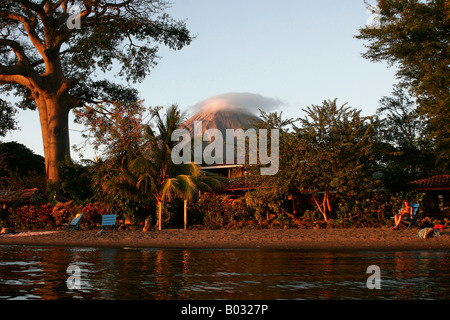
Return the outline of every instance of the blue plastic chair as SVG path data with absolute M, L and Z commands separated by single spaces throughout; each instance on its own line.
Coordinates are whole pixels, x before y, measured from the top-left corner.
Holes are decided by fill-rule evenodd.
M 82 230 L 79 225 L 80 221 L 83 216 L 83 214 L 77 214 L 75 218 L 74 218 L 66 229 L 66 233 L 71 227 L 73 229 L 69 232 L 73 232 L 73 230 Z
M 103 215 L 102 218 L 101 229 L 98 233 L 102 233 L 104 229 L 108 228 L 112 228 L 113 232 L 115 231 L 116 223 L 116 215 Z

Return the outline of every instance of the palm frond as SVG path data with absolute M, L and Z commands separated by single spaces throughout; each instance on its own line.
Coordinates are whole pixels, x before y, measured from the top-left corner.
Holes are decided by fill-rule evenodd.
M 219 188 L 223 186 L 223 182 L 227 179 L 221 176 L 200 176 L 196 178 L 196 179 L 198 186 L 201 191 L 211 191 L 214 189 Z M 202 188 L 199 187 L 200 186 L 202 186 Z
M 188 175 L 196 177 L 201 175 L 202 173 L 201 168 L 199 165 L 192 163 L 185 163 L 187 164 L 175 165 L 171 166 L 170 174 L 175 175 Z
M 198 188 L 192 176 L 186 175 L 180 175 L 175 178 L 178 180 L 180 190 L 181 190 L 184 199 L 190 200 L 193 199 L 198 192 Z
M 180 184 L 177 178 L 169 178 L 164 181 L 164 182 L 161 188 L 160 194 L 162 199 L 163 198 L 170 199 L 176 197 L 181 198 L 183 197 L 183 193 L 180 187 Z
M 155 170 L 153 162 L 149 159 L 144 156 L 140 156 L 130 161 L 129 166 L 129 170 L 133 173 L 137 175 L 139 175 L 144 174 L 148 172 L 151 173 L 155 173 Z

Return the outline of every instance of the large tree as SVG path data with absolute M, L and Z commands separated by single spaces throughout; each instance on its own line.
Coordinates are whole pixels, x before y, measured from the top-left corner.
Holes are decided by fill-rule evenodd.
M 259 129 L 280 128 L 279 159 L 280 168 L 276 175 L 261 178 L 258 171 L 250 168 L 247 178 L 258 185 L 258 189 L 246 198 L 253 204 L 259 205 L 266 210 L 270 207 L 273 211 L 279 209 L 286 195 L 290 194 L 295 208 L 294 193 L 301 193 L 310 195 L 326 222 L 332 210 L 330 198 L 330 192 L 336 192 L 342 195 L 354 196 L 361 192 L 370 188 L 373 144 L 372 139 L 374 125 L 371 117 L 361 117 L 361 111 L 349 107 L 345 105 L 339 106 L 336 100 L 325 100 L 322 105 L 313 105 L 302 110 L 305 116 L 296 120 L 292 119 L 283 120 L 280 114 L 261 114 L 261 120 L 254 125 Z
M 326 222 L 332 209 L 330 199 L 330 192 L 334 191 L 339 194 L 354 195 L 370 187 L 371 173 L 373 123 L 370 117 L 362 117 L 359 110 L 351 108 L 345 105 L 337 106 L 337 100 L 327 100 L 321 105 L 314 105 L 303 110 L 306 115 L 300 119 L 300 125 L 295 127 L 296 140 L 294 140 L 293 148 L 297 152 L 290 157 L 291 165 L 286 173 L 296 185 L 299 191 L 308 191 L 312 197 L 323 217 Z
M 166 0 L 1 0 L 0 9 L 0 88 L 3 92 L 14 93 L 22 98 L 19 106 L 38 110 L 39 114 L 45 155 L 46 175 L 49 182 L 58 184 L 60 180 L 58 162 L 63 161 L 70 153 L 68 117 L 70 110 L 78 107 L 91 106 L 101 102 L 114 101 L 132 102 L 137 100 L 137 91 L 97 77 L 94 71 L 113 72 L 113 67 L 119 65 L 118 75 L 125 80 L 134 83 L 144 79 L 156 63 L 158 47 L 161 43 L 175 50 L 189 44 L 192 38 L 183 21 L 174 20 L 165 12 L 168 7 Z
M 395 65 L 398 69 L 397 75 L 402 85 L 410 89 L 418 100 L 419 110 L 428 117 L 430 135 L 435 141 L 435 151 L 442 168 L 447 171 L 450 160 L 450 130 L 448 124 L 450 109 L 450 4 L 449 0 L 378 0 L 376 8 L 379 23 L 374 26 L 368 26 L 360 29 L 357 38 L 367 41 L 367 50 L 362 56 L 376 62 L 388 62 L 391 66 Z
M 410 97 L 404 89 L 396 87 L 391 96 L 383 97 L 380 101 L 380 106 L 377 112 L 377 122 L 378 124 L 375 137 L 375 152 L 377 160 L 378 168 L 383 175 L 381 179 L 385 187 L 388 187 L 392 191 L 396 192 L 408 189 L 408 182 L 434 174 L 435 162 L 435 158 L 432 151 L 432 147 L 433 143 L 428 138 L 426 133 L 428 121 L 424 115 L 418 112 L 415 101 Z

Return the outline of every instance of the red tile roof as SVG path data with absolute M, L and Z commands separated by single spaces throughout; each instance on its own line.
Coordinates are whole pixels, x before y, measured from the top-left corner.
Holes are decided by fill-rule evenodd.
M 216 191 L 232 191 L 256 189 L 257 185 L 256 184 L 251 182 L 243 177 L 241 177 L 237 178 L 231 179 L 224 183 L 224 186 L 218 190 Z
M 449 189 L 450 191 L 450 175 L 438 175 L 429 178 L 417 180 L 412 182 L 418 189 Z

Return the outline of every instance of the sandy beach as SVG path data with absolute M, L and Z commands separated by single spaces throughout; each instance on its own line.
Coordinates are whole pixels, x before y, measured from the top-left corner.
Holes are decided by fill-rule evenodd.
M 363 228 L 361 229 L 312 229 L 290 230 L 187 230 L 170 229 L 160 231 L 122 230 L 110 231 L 99 234 L 98 231 L 73 231 L 72 233 L 63 231 L 27 232 L 12 234 L 0 235 L 0 245 L 64 246 L 75 247 L 119 247 L 142 248 L 193 249 L 291 249 L 308 251 L 329 250 L 335 251 L 340 250 L 381 250 L 385 251 L 400 250 L 450 250 L 450 232 L 446 230 L 441 231 L 439 237 L 424 239 L 417 238 L 419 228 L 395 230 L 389 228 Z

